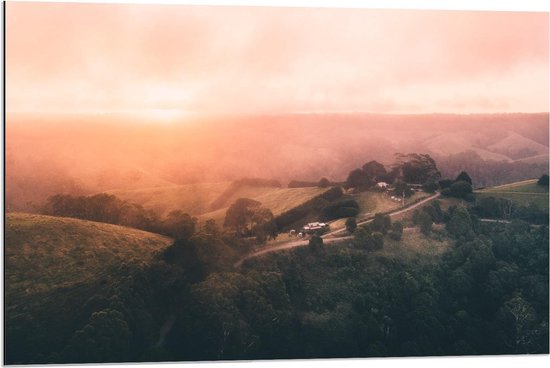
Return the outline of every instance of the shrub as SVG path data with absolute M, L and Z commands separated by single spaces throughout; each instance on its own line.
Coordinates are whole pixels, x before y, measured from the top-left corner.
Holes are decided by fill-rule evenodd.
M 318 187 L 322 188 L 326 188 L 330 186 L 330 183 L 328 179 L 323 177 L 322 180 L 321 178 L 318 184 Z
M 549 176 L 545 174 L 538 179 L 537 184 L 543 186 L 549 186 Z
M 346 220 L 345 225 L 347 230 L 350 234 L 354 233 L 357 227 L 356 219 L 353 217 L 351 217 Z
M 453 180 L 449 179 L 444 179 L 437 182 L 439 183 L 439 187 L 443 189 L 450 188 L 450 187 L 454 182 Z
M 324 245 L 323 240 L 319 235 L 313 235 L 310 239 L 308 244 L 309 248 L 313 251 L 317 251 L 323 249 Z
M 322 218 L 325 220 L 329 220 L 342 218 L 349 217 L 354 217 L 358 215 L 359 211 L 359 205 L 355 200 L 351 199 L 346 199 L 329 205 L 323 209 L 322 214 Z
M 375 231 L 385 234 L 387 233 L 391 226 L 391 219 L 389 215 L 385 215 L 381 213 L 376 213 L 371 225 L 372 230 Z
M 427 182 L 422 185 L 422 189 L 426 192 L 430 193 L 434 193 L 438 188 L 439 187 L 437 183 L 434 181 L 430 181 L 428 182 Z
M 463 171 L 462 170 L 455 180 L 455 182 L 463 181 L 468 182 L 471 186 L 472 184 L 472 180 L 470 176 L 469 176 L 467 172 Z
M 442 191 L 442 195 L 468 200 L 474 200 L 473 194 L 472 185 L 466 181 L 457 181 L 450 186 L 450 188 L 447 188 Z
M 472 221 L 468 212 L 465 208 L 457 208 L 453 211 L 449 220 L 446 225 L 446 227 L 449 233 L 457 238 L 461 236 L 467 236 L 470 231 L 472 231 Z
M 374 232 L 372 235 L 372 239 L 371 246 L 368 248 L 374 250 L 379 250 L 383 248 L 384 244 L 384 238 L 382 233 L 378 232 Z
M 433 222 L 431 216 L 425 211 L 421 211 L 418 216 L 418 224 L 422 233 L 426 235 L 430 233 L 431 231 L 432 226 Z
M 392 225 L 391 231 L 389 233 L 390 238 L 397 241 L 401 240 L 403 232 L 403 226 L 401 222 L 399 221 L 395 221 Z

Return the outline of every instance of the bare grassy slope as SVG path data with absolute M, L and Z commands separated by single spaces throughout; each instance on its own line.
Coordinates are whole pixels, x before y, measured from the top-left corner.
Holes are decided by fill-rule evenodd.
M 125 201 L 142 205 L 144 208 L 154 210 L 162 216 L 167 215 L 170 211 L 179 210 L 194 215 L 198 215 L 208 211 L 211 203 L 223 193 L 231 183 L 229 182 L 221 182 L 219 183 L 205 183 L 182 185 L 176 185 L 130 190 L 113 190 L 106 192 L 116 196 Z
M 219 223 L 223 222 L 227 208 L 238 198 L 249 198 L 259 201 L 263 206 L 268 208 L 276 215 L 295 207 L 326 191 L 328 189 L 315 187 L 305 188 L 283 188 L 271 186 L 241 185 L 223 200 L 223 207 L 213 211 L 211 209 L 212 205 L 230 186 L 231 182 L 222 182 L 220 183 L 206 183 L 183 185 L 179 185 L 124 191 L 126 190 L 115 190 L 107 192 L 124 200 L 142 205 L 147 209 L 153 210 L 164 216 L 174 210 L 181 210 L 194 216 L 199 216 L 201 220 L 213 218 Z
M 304 203 L 328 190 L 327 188 L 307 187 L 309 188 L 289 188 L 261 187 L 243 186 L 226 201 L 227 206 L 221 209 L 202 214 L 198 217 L 204 221 L 210 219 L 214 219 L 217 223 L 222 224 L 228 207 L 238 198 L 250 198 L 259 201 L 265 207 L 270 209 L 275 216 L 294 208 Z

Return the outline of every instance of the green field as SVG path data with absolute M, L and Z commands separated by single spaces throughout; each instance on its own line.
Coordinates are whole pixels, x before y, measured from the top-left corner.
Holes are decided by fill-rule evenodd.
M 504 185 L 482 189 L 475 192 L 478 197 L 492 197 L 509 199 L 518 204 L 524 206 L 526 206 L 533 203 L 543 210 L 548 211 L 549 209 L 549 196 L 548 187 L 537 185 L 537 179 L 528 180 Z
M 18 213 L 8 213 L 6 217 L 5 242 L 6 312 L 9 314 L 20 308 L 24 304 L 27 308 L 29 302 L 43 302 L 32 297 L 49 294 L 47 293 L 59 289 L 71 290 L 80 285 L 91 282 L 102 281 L 108 283 L 114 269 L 124 264 L 139 264 L 149 261 L 155 252 L 168 246 L 172 240 L 162 236 L 124 227 L 74 219 Z

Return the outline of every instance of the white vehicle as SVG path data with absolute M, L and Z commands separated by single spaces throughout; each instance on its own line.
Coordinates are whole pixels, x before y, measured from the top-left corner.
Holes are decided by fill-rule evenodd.
M 325 223 L 315 222 L 311 223 L 309 223 L 302 228 L 302 232 L 306 234 L 310 234 L 316 232 L 322 232 L 328 229 L 329 225 Z

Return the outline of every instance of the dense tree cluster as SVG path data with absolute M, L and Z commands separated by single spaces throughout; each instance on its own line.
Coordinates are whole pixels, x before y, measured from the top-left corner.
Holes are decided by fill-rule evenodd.
M 354 199 L 342 199 L 344 200 L 337 201 L 324 207 L 321 214 L 321 218 L 326 221 L 336 219 L 350 217 L 354 217 L 358 215 L 360 210 L 359 205 Z
M 361 226 L 354 232 L 354 236 L 353 243 L 355 247 L 369 251 L 374 251 L 382 249 L 384 245 L 384 236 L 381 232 L 375 231 L 374 232 L 370 226 Z
M 401 171 L 403 181 L 410 183 L 423 184 L 429 182 L 433 182 L 439 179 L 441 175 L 433 158 L 427 154 L 409 153 L 411 154 L 396 154 L 396 162 L 393 168 Z
M 444 218 L 444 214 L 441 208 L 440 201 L 435 200 L 425 205 L 419 210 L 414 210 L 412 218 L 413 224 L 418 226 L 423 234 L 427 235 L 431 233 L 433 224 L 443 222 Z
M 403 233 L 404 228 L 402 222 L 398 221 L 396 221 L 392 223 L 392 225 L 391 229 L 388 234 L 390 238 L 397 241 L 401 240 Z
M 354 188 L 358 190 L 364 190 L 369 188 L 373 186 L 378 181 L 386 181 L 393 182 L 393 178 L 389 177 L 384 165 L 376 161 L 370 161 L 365 164 L 360 168 L 355 169 L 351 171 L 348 175 L 346 182 L 347 187 Z
M 275 222 L 279 231 L 285 230 L 311 216 L 317 217 L 323 210 L 328 205 L 332 202 L 339 200 L 343 195 L 343 190 L 339 187 L 332 187 L 323 193 L 300 205 L 282 213 L 275 217 Z
M 65 217 L 69 217 L 126 226 L 166 235 L 175 238 L 186 238 L 191 236 L 195 231 L 197 219 L 183 212 L 178 210 L 170 212 L 164 220 L 156 212 L 144 209 L 142 206 L 121 200 L 114 195 L 104 194 L 99 194 L 91 196 L 76 196 L 59 194 L 50 197 L 43 211 L 46 214 Z
M 463 170 L 456 178 L 454 181 L 449 180 L 441 181 L 440 180 L 440 184 L 443 189 L 441 190 L 442 195 L 452 197 L 463 199 L 470 201 L 475 201 L 475 196 L 473 193 L 472 180 L 468 174 Z
M 526 206 L 523 206 L 513 202 L 512 200 L 503 198 L 487 197 L 481 197 L 476 200 L 475 206 L 473 206 L 473 212 L 482 218 L 497 219 L 503 219 L 507 220 L 515 218 L 534 224 L 547 224 L 549 220 L 548 212 L 541 209 L 535 204 L 531 203 Z
M 406 198 L 411 197 L 414 193 L 407 183 L 404 182 L 400 180 L 396 180 L 394 183 L 394 194 L 398 196 L 405 196 Z
M 441 176 L 435 162 L 431 156 L 427 154 L 415 154 L 417 153 L 403 154 L 395 154 L 395 162 L 390 171 L 387 171 L 384 165 L 376 161 L 371 161 L 359 168 L 352 170 L 348 175 L 346 182 L 346 186 L 361 191 L 373 187 L 376 183 L 380 181 L 396 185 L 402 182 L 399 196 L 404 192 L 406 196 L 410 196 L 412 192 L 406 184 L 423 184 L 429 192 L 437 189 L 437 181 Z M 398 180 L 397 184 L 393 183 Z
M 238 198 L 227 210 L 224 222 L 224 227 L 232 228 L 238 235 L 243 237 L 250 236 L 255 236 L 258 241 L 263 243 L 269 238 L 277 238 L 277 229 L 273 214 L 269 209 L 262 207 L 260 202 L 246 198 Z

